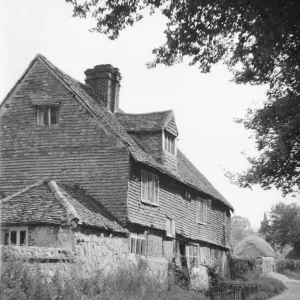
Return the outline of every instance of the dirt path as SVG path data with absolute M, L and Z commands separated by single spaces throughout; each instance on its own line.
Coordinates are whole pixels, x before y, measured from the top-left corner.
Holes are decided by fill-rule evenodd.
M 281 280 L 287 288 L 283 293 L 277 296 L 270 298 L 270 300 L 300 300 L 300 280 L 296 280 L 290 279 L 287 277 L 283 275 L 278 273 L 273 272 L 269 274 L 272 277 Z

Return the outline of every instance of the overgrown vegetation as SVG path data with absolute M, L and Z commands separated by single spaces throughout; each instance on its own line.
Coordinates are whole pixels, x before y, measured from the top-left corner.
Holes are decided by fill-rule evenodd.
M 262 300 L 267 299 L 273 296 L 278 294 L 283 291 L 285 287 L 281 281 L 272 278 L 266 277 L 262 277 L 259 270 L 255 268 L 255 259 L 250 259 L 235 257 L 230 257 L 229 264 L 231 279 L 227 279 L 223 278 L 216 272 L 215 268 L 209 268 L 209 274 L 211 279 L 210 284 L 210 292 L 209 294 L 213 295 L 213 293 L 220 292 L 224 294 L 223 298 L 227 300 L 226 295 L 228 295 L 228 299 L 232 299 L 230 293 L 227 291 L 235 291 L 236 293 L 241 295 L 242 299 L 249 300 Z
M 243 280 L 243 275 L 249 273 L 255 269 L 255 259 L 246 258 L 242 258 L 233 256 L 231 256 L 228 261 L 229 263 L 230 275 L 231 279 L 238 279 L 242 278 Z
M 165 300 L 202 300 L 206 299 L 203 295 L 198 292 L 188 290 L 178 287 L 172 280 L 160 280 L 152 276 L 148 271 L 146 263 L 140 263 L 136 265 L 120 267 L 109 274 L 105 274 L 100 271 L 88 277 L 84 276 L 78 267 L 75 266 L 68 271 L 56 271 L 53 277 L 46 276 L 38 265 L 25 263 L 18 260 L 12 260 L 2 265 L 1 272 L 0 297 L 3 300 L 51 300 L 55 299 L 68 300 L 116 300 L 120 299 L 141 300 L 139 299 L 152 300 L 160 299 Z
M 286 259 L 276 260 L 276 271 L 292 279 L 300 280 L 300 260 Z

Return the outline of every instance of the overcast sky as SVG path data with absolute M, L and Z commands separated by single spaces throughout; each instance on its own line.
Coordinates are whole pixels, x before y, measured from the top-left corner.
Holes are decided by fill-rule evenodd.
M 179 147 L 197 167 L 228 200 L 235 207 L 235 214 L 248 218 L 256 228 L 260 225 L 264 211 L 268 211 L 273 204 L 280 201 L 300 203 L 300 197 L 282 199 L 280 192 L 275 190 L 264 191 L 257 186 L 253 190 L 241 189 L 232 185 L 224 176 L 224 169 L 236 172 L 243 171 L 248 165 L 242 153 L 255 154 L 254 142 L 249 137 L 249 133 L 240 125 L 233 122 L 233 117 L 242 117 L 248 107 L 261 106 L 265 97 L 266 87 L 237 85 L 229 81 L 233 77 L 222 64 L 213 67 L 210 74 L 201 74 L 196 67 L 191 67 L 184 63 L 171 67 L 160 66 L 150 70 L 144 65 L 153 58 L 151 50 L 164 42 L 164 29 L 165 19 L 158 14 L 146 18 L 135 26 L 124 31 L 118 40 L 110 41 L 107 37 L 87 31 L 93 26 L 93 20 L 72 18 L 72 6 L 63 0 L 17 0 L 13 1 L 1 1 L 0 8 L 1 14 L 1 53 L 0 96 L 1 102 L 36 54 L 40 53 L 61 69 L 73 77 L 84 83 L 84 71 L 98 64 L 110 64 L 119 68 L 123 78 L 121 83 L 120 106 L 127 113 L 140 113 L 173 109 L 179 132 Z

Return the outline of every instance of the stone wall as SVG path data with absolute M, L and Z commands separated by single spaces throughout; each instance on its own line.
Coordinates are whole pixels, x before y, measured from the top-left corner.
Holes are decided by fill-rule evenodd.
M 81 264 L 84 269 L 88 272 L 98 270 L 102 270 L 106 272 L 126 262 L 129 252 L 129 238 L 122 236 L 106 236 L 94 230 L 85 230 L 82 232 L 78 232 L 80 231 L 74 233 L 74 247 L 73 252 L 76 259 L 76 263 Z
M 275 270 L 275 258 L 271 257 L 260 257 L 255 260 L 256 264 L 256 269 L 260 271 L 260 273 L 264 276 L 268 275 L 270 272 L 274 272 Z
M 64 249 L 72 250 L 73 244 L 73 235 L 71 227 L 50 226 L 42 225 L 36 226 L 28 226 L 28 246 L 47 247 L 52 247 Z

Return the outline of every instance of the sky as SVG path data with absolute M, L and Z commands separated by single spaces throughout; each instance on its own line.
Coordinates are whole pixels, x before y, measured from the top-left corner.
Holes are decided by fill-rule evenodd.
M 224 175 L 224 171 L 241 172 L 247 168 L 248 164 L 242 152 L 252 155 L 256 154 L 254 140 L 250 138 L 250 132 L 246 131 L 243 126 L 234 122 L 234 118 L 244 116 L 248 107 L 262 107 L 267 87 L 261 86 L 237 85 L 231 81 L 232 75 L 223 64 L 216 64 L 209 74 L 202 74 L 196 66 L 190 67 L 186 61 L 173 67 L 159 66 L 154 69 L 147 69 L 146 63 L 153 59 L 152 49 L 162 44 L 165 40 L 164 34 L 165 18 L 158 13 L 145 18 L 140 22 L 122 32 L 116 41 L 111 41 L 105 36 L 87 31 L 94 25 L 94 20 L 72 18 L 72 6 L 63 0 L 17 0 L 13 1 L 1 1 L 0 6 L 0 36 L 1 40 L 0 53 L 0 100 L 1 102 L 37 53 L 41 53 L 56 66 L 78 80 L 84 82 L 84 71 L 99 64 L 110 64 L 119 68 L 122 76 L 120 96 L 120 108 L 128 113 L 142 113 L 173 109 L 179 133 L 178 145 L 180 149 L 233 206 L 235 210 L 234 214 L 248 218 L 254 227 L 258 228 L 265 212 L 270 210 L 271 206 L 281 201 L 288 203 L 295 202 L 300 204 L 300 196 L 283 198 L 280 192 L 274 189 L 266 191 L 256 186 L 251 190 L 240 188 L 231 184 Z

